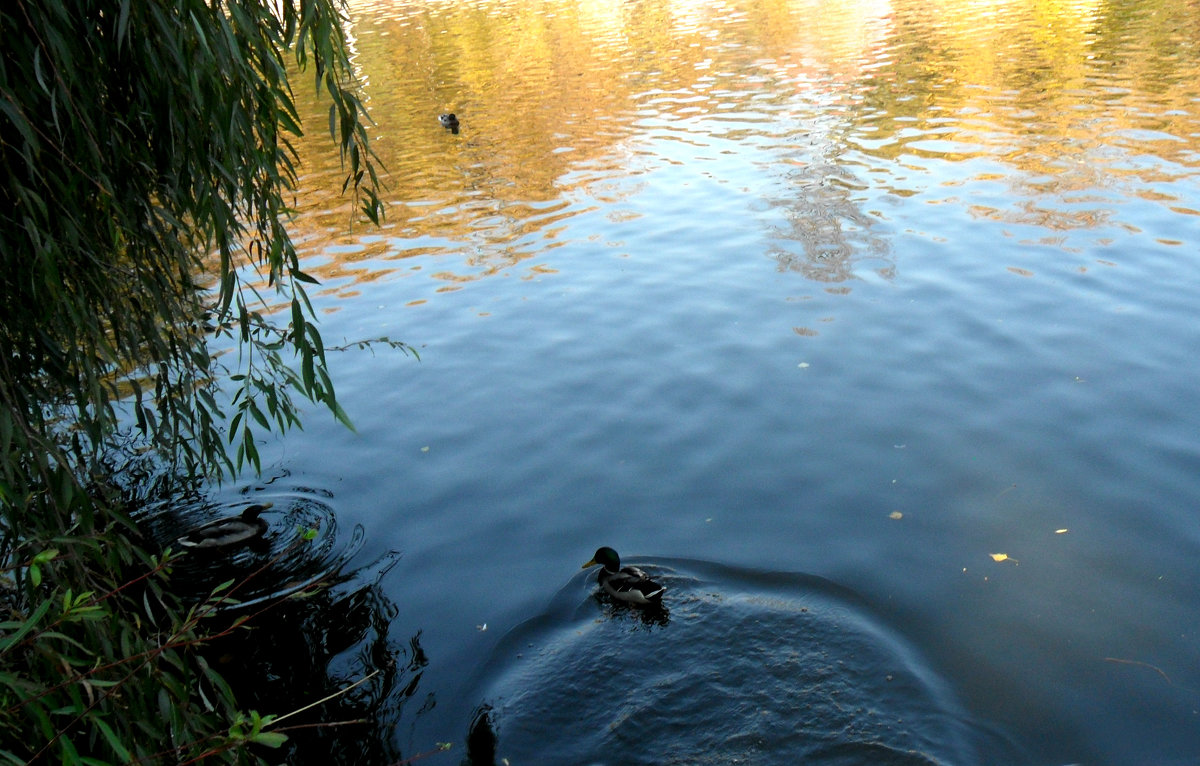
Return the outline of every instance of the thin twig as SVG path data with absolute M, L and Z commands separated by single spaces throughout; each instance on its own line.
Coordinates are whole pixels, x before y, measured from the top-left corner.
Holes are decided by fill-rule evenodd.
M 1104 657 L 1104 661 L 1113 663 L 1130 665 L 1144 667 L 1153 670 L 1165 680 L 1170 686 L 1176 686 L 1167 674 L 1161 669 L 1149 663 L 1135 660 L 1109 657 Z
M 447 752 L 450 748 L 448 743 L 446 746 L 440 746 L 435 749 L 422 752 L 403 760 L 389 765 L 390 766 L 407 766 L 417 761 L 443 752 Z
M 265 725 L 263 728 L 265 730 L 292 716 L 306 711 L 344 694 L 369 680 L 381 672 L 378 668 L 352 684 L 310 704 L 276 718 L 270 723 Z
M 1158 674 L 1169 686 L 1193 694 L 1200 694 L 1197 690 L 1189 687 L 1181 686 L 1173 682 L 1169 676 L 1160 668 L 1152 664 L 1140 661 L 1120 658 L 1108 657 L 1104 657 L 1104 661 L 1113 663 L 1137 666 L 1147 668 Z
M 277 733 L 307 729 L 321 728 L 363 724 L 371 723 L 368 719 L 361 718 L 341 721 L 323 722 L 316 722 L 301 724 L 297 724 L 277 730 Z

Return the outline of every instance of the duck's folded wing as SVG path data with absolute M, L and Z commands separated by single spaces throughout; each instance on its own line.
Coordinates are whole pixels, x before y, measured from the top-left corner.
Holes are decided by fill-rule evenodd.
M 636 591 L 641 593 L 644 598 L 649 599 L 658 597 L 665 591 L 665 587 L 653 581 L 641 570 L 635 567 L 626 567 L 609 579 L 608 585 L 618 592 L 629 591 Z

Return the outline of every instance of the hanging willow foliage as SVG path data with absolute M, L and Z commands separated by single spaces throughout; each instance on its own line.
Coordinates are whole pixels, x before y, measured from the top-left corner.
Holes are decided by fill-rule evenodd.
M 45 454 L 85 476 L 116 422 L 113 402 L 133 395 L 137 423 L 156 447 L 194 473 L 233 471 L 228 441 L 238 444 L 237 459 L 257 463 L 251 425 L 288 427 L 296 422 L 286 388 L 328 405 L 343 420 L 326 369 L 324 350 L 302 284 L 313 281 L 302 272 L 286 229 L 286 194 L 294 184 L 296 155 L 290 140 L 301 133 L 285 57 L 293 54 L 331 100 L 330 126 L 345 161 L 348 183 L 367 217 L 378 223 L 377 181 L 364 126 L 365 114 L 347 57 L 340 8 L 331 0 L 9 0 L 0 11 L 0 33 L 5 41 L 0 69 L 0 312 L 0 392 L 6 409 L 0 428 L 0 448 Z M 202 330 L 207 324 L 234 330 L 242 342 L 240 389 L 228 425 L 211 392 L 213 366 Z M 247 264 L 291 305 L 288 326 L 278 327 L 266 318 L 266 301 L 243 281 Z M 295 351 L 298 373 L 281 362 L 280 351 Z M 199 290 L 215 277 L 216 291 Z
M 135 423 L 145 444 L 179 473 L 193 477 L 229 476 L 246 464 L 259 469 L 254 433 L 297 424 L 293 394 L 324 404 L 343 422 L 304 285 L 308 282 L 286 229 L 297 158 L 291 141 L 302 133 L 287 72 L 305 72 L 330 102 L 329 130 L 342 153 L 348 189 L 367 218 L 378 224 L 381 208 L 363 108 L 347 52 L 341 0 L 3 0 L 0 7 L 0 417 L 0 733 L 38 730 L 45 738 L 0 743 L 0 762 L 42 757 L 72 763 L 80 741 L 93 753 L 124 762 L 162 749 L 165 761 L 181 756 L 204 716 L 230 707 L 188 701 L 208 670 L 177 654 L 202 639 L 157 581 L 165 566 L 139 547 L 111 495 L 101 493 L 104 458 L 120 426 Z M 207 340 L 213 327 L 239 343 L 236 366 L 226 370 L 209 355 Z M 122 579 L 131 565 L 155 573 L 134 590 Z M 264 741 L 254 726 L 230 731 L 228 742 Z M 118 688 L 140 680 L 167 697 Z M 234 382 L 230 400 L 219 397 L 221 379 Z M 212 754 L 210 739 L 196 752 Z

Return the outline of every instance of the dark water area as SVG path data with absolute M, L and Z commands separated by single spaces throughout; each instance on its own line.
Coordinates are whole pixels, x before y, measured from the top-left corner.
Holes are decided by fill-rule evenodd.
M 339 165 L 323 139 L 324 106 L 313 102 L 294 224 L 329 346 L 384 335 L 418 346 L 421 361 L 377 350 L 336 353 L 331 360 L 353 433 L 314 407 L 299 430 L 263 446 L 266 477 L 213 491 L 210 509 L 270 498 L 277 531 L 312 515 L 337 523 L 326 559 L 378 608 L 370 630 L 316 642 L 338 686 L 395 661 L 396 683 L 375 688 L 382 757 L 431 763 L 697 763 L 1200 764 L 1200 389 L 1196 373 L 1200 336 L 1200 6 L 1189 2 L 541 2 L 385 3 L 351 3 L 349 29 L 389 184 L 384 227 L 351 226 Z M 602 544 L 668 579 L 668 620 L 655 622 L 596 599 L 594 581 L 578 567 Z M 459 115 L 457 135 L 437 124 L 442 111 Z
M 954 695 L 902 637 L 894 633 L 854 594 L 814 576 L 733 570 L 701 562 L 667 560 L 647 570 L 673 594 L 664 610 L 646 610 L 583 595 L 592 589 L 591 577 L 583 576 L 562 590 L 547 613 L 509 632 L 485 665 L 500 672 L 488 681 L 491 715 L 498 723 L 498 752 L 513 762 L 656 764 L 740 763 L 913 764 L 1014 762 L 1026 756 L 997 732 L 981 729 L 959 705 Z

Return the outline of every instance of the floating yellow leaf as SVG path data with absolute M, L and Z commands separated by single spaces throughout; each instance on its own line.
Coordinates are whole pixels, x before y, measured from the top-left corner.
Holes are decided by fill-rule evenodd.
M 889 518 L 895 520 L 899 520 L 903 518 L 902 512 L 898 511 L 894 511 L 889 514 Z
M 1055 530 L 1055 534 L 1064 534 L 1069 532 L 1069 528 L 1063 528 Z
M 1012 561 L 1014 564 L 1019 563 L 1017 560 L 1010 557 L 1004 553 L 992 553 L 988 555 L 990 555 L 993 560 L 997 562 Z

